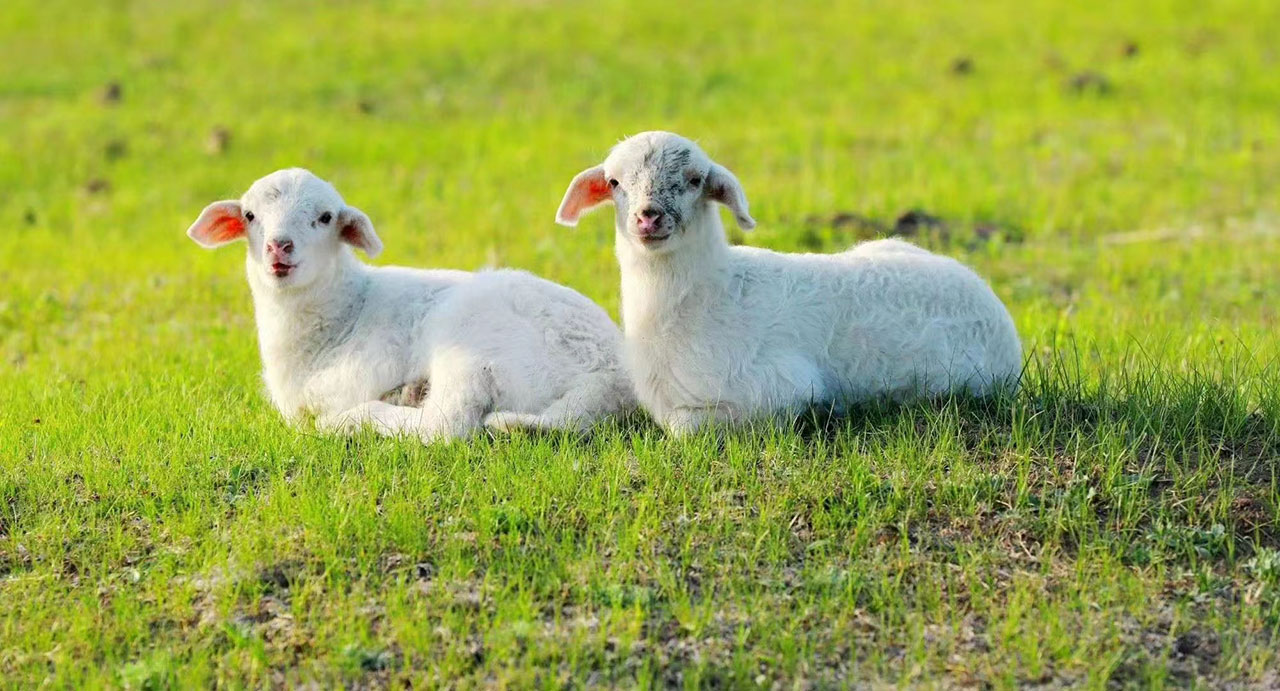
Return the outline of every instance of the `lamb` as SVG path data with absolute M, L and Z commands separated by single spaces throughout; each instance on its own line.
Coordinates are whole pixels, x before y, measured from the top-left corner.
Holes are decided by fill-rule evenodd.
M 369 266 L 356 259 L 352 247 L 374 258 L 383 247 L 367 215 L 345 203 L 334 187 L 304 169 L 279 170 L 255 182 L 241 199 L 208 204 L 187 234 L 202 247 L 213 248 L 243 239 L 248 243 L 246 269 L 254 303 L 265 384 L 274 406 L 294 424 L 313 414 L 320 429 L 348 432 L 368 423 L 382 435 L 414 435 L 427 442 L 466 436 L 482 428 L 584 429 L 597 420 L 633 407 L 634 398 L 622 361 L 620 330 L 600 307 L 573 290 L 516 270 L 471 272 Z
M 639 401 L 670 433 L 689 433 L 711 424 L 737 424 L 796 416 L 815 403 L 841 411 L 851 402 L 882 397 L 897 399 L 967 392 L 980 396 L 1015 387 L 1021 370 L 1021 347 L 1010 313 L 983 280 L 963 264 L 896 239 L 867 242 L 836 254 L 785 254 L 757 248 L 729 246 L 715 202 L 726 206 L 744 231 L 755 227 L 743 188 L 732 172 L 714 162 L 692 141 L 669 132 L 645 132 L 620 142 L 600 165 L 582 171 L 573 179 L 557 212 L 557 223 L 574 227 L 583 212 L 607 201 L 615 204 L 616 254 L 621 270 L 622 311 L 627 362 Z

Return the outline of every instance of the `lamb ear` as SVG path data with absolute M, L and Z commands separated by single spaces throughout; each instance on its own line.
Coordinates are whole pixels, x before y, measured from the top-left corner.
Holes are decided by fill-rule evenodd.
M 604 202 L 612 199 L 612 190 L 602 166 L 596 166 L 585 170 L 576 175 L 569 187 L 556 214 L 556 223 L 570 227 L 576 226 L 582 213 Z
M 337 225 L 342 241 L 362 250 L 368 257 L 373 258 L 379 255 L 383 248 L 383 243 L 377 235 L 370 220 L 366 214 L 357 208 L 348 206 L 339 211 L 337 218 Z
M 706 182 L 706 195 L 711 199 L 725 205 L 731 210 L 739 227 L 745 230 L 751 230 L 756 226 L 756 222 L 749 214 L 748 203 L 741 185 L 737 179 L 729 170 L 718 164 L 713 163 L 707 175 Z
M 187 235 L 204 248 L 213 249 L 245 237 L 247 228 L 240 203 L 234 200 L 225 200 L 212 203 L 206 206 L 198 218 L 187 230 Z

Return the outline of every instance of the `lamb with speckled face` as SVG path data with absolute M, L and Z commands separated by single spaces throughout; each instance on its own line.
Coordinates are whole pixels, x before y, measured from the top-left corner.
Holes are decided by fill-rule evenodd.
M 792 417 L 814 404 L 840 409 L 852 402 L 883 396 L 895 398 L 963 392 L 981 395 L 1015 387 L 1021 371 L 1021 348 L 1013 321 L 1003 304 L 979 276 L 958 262 L 899 240 L 871 241 L 836 254 L 788 254 L 728 245 L 717 204 L 726 206 L 742 229 L 755 227 L 741 183 L 726 168 L 712 161 L 693 141 L 669 132 L 646 132 L 615 145 L 603 163 L 583 171 L 573 179 L 557 213 L 558 223 L 575 226 L 583 212 L 608 201 L 615 205 L 615 244 L 622 277 L 622 308 L 628 366 L 640 403 L 669 431 L 685 434 L 711 423 L 731 424 Z
M 485 425 L 491 428 L 583 429 L 599 419 L 633 407 L 633 395 L 621 361 L 621 333 L 605 312 L 581 294 L 524 272 L 508 270 L 473 272 L 368 266 L 354 257 L 353 247 L 375 257 L 383 247 L 367 215 L 345 203 L 333 186 L 305 170 L 288 168 L 259 179 L 241 199 L 210 203 L 187 233 L 206 249 L 247 240 L 246 270 L 254 301 L 265 383 L 274 405 L 292 422 L 314 414 L 319 428 L 347 432 L 368 424 L 383 435 L 414 435 L 427 442 L 469 435 Z

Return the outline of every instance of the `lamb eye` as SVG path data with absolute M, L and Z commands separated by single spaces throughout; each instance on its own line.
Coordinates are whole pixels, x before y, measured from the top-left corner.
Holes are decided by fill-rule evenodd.
M 254 220 L 255 216 L 252 211 L 244 211 L 244 217 L 246 221 L 251 222 Z
M 613 188 L 617 188 L 619 184 L 618 180 L 614 178 L 610 178 L 609 181 L 609 185 Z
M 702 178 L 698 176 L 694 176 L 689 179 L 689 184 L 692 188 L 696 188 L 700 186 L 702 182 Z
M 319 218 L 320 223 L 324 224 L 328 224 L 332 219 L 332 214 L 329 212 L 324 212 Z

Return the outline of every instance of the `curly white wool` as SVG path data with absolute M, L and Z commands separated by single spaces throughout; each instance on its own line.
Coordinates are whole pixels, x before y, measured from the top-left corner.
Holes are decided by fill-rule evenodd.
M 581 212 L 608 201 L 616 205 L 616 252 L 622 275 L 623 320 L 630 372 L 641 404 L 670 432 L 689 432 L 712 422 L 735 423 L 796 414 L 815 402 L 840 407 L 849 402 L 880 396 L 900 398 L 965 391 L 980 395 L 1016 385 L 1022 364 L 1020 343 L 1009 312 L 985 282 L 966 266 L 899 240 L 870 241 L 838 254 L 787 254 L 728 244 L 715 202 L 726 205 L 744 230 L 754 226 L 741 185 L 727 169 L 711 161 L 695 143 L 672 133 L 648 131 L 620 142 L 601 165 L 583 171 L 572 181 L 556 217 L 561 224 L 575 225 Z
M 413 434 L 426 441 L 469 435 L 484 424 L 494 428 L 584 428 L 600 418 L 632 407 L 633 395 L 621 361 L 621 333 L 603 309 L 575 291 L 517 270 L 470 272 L 369 266 L 357 260 L 350 248 L 359 247 L 372 257 L 383 247 L 366 215 L 345 203 L 331 185 L 303 169 L 287 169 L 259 179 L 240 200 L 211 203 L 187 232 L 201 246 L 215 247 L 244 238 L 248 241 L 246 268 L 254 300 L 265 382 L 272 402 L 292 422 L 313 414 L 322 428 L 348 431 L 367 423 L 384 435 Z M 411 405 L 397 405 L 379 399 L 406 386 L 423 395 Z

